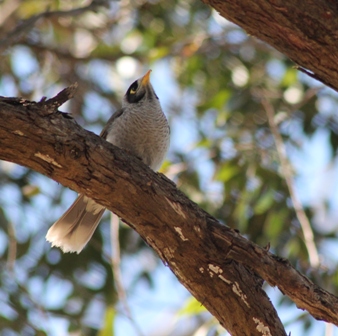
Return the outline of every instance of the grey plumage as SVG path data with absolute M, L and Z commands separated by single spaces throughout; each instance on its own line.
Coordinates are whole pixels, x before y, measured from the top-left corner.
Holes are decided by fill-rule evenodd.
M 124 97 L 121 109 L 113 114 L 102 131 L 100 136 L 117 146 L 142 159 L 142 161 L 155 171 L 160 168 L 169 147 L 169 126 L 166 118 L 162 111 L 159 100 L 149 80 L 150 72 L 149 70 L 146 75 L 134 82 L 127 91 Z M 59 220 L 54 223 L 47 233 L 46 239 L 52 243 L 52 246 L 58 246 L 65 252 L 75 252 L 80 253 L 92 236 L 104 212 L 105 208 L 83 195 L 79 196 L 72 205 Z

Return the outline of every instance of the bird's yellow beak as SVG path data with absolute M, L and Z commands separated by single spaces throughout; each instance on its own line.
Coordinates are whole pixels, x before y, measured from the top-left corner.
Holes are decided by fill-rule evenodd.
M 141 81 L 141 85 L 144 86 L 148 85 L 150 81 L 150 75 L 152 70 L 150 70 L 142 77 Z

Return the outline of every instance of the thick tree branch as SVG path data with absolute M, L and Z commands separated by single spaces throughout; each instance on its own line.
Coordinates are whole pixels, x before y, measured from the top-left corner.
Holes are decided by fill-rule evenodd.
M 228 252 L 227 247 L 215 245 L 216 239 L 211 233 L 213 226 L 223 227 L 178 191 L 173 183 L 160 174 L 155 173 L 143 164 L 139 159 L 132 157 L 90 132 L 85 131 L 65 114 L 57 112 L 51 114 L 49 108 L 44 107 L 44 102 L 33 103 L 20 99 L 5 98 L 0 104 L 0 117 L 7 122 L 0 125 L 0 158 L 26 166 L 50 177 L 64 185 L 89 196 L 113 211 L 138 232 L 142 237 L 159 255 L 188 289 L 220 322 L 233 335 L 263 335 L 256 328 L 267 328 L 272 335 L 287 335 L 271 303 L 261 287 L 262 281 L 248 269 L 225 257 Z
M 192 202 L 178 190 L 173 183 L 162 175 L 154 173 L 138 159 L 129 155 L 90 132 L 86 131 L 76 124 L 67 114 L 54 111 L 65 99 L 65 95 L 69 97 L 73 94 L 73 90 L 69 89 L 50 100 L 36 103 L 14 98 L 0 98 L 0 118 L 7 121 L 0 124 L 0 159 L 11 161 L 30 168 L 94 199 L 115 213 L 136 230 L 170 268 L 181 282 L 220 322 L 233 335 L 286 335 L 282 325 L 274 308 L 261 287 L 262 281 L 257 274 L 273 286 L 277 286 L 286 294 L 302 309 L 308 310 L 315 318 L 327 321 L 338 325 L 338 298 L 315 285 L 308 279 L 296 271 L 288 262 L 277 257 L 247 240 L 234 231 L 218 222 Z
M 300 70 L 338 91 L 338 46 L 337 42 L 338 22 L 338 7 L 336 1 L 326 0 L 254 0 L 202 0 L 218 11 L 223 17 L 239 25 L 249 34 L 257 37 L 266 42 L 287 56 L 297 64 L 301 66 Z

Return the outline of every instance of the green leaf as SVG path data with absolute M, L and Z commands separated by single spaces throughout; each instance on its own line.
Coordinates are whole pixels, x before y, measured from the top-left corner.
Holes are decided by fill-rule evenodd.
M 222 165 L 216 174 L 215 179 L 223 182 L 227 182 L 228 181 L 235 176 L 240 173 L 240 171 L 239 167 L 228 163 L 226 163 Z
M 99 331 L 98 336 L 114 336 L 114 330 L 113 326 L 114 324 L 114 320 L 116 316 L 116 311 L 114 306 L 108 306 L 105 313 L 104 323 L 103 328 Z
M 41 191 L 39 187 L 35 185 L 32 185 L 28 184 L 30 185 L 26 185 L 22 188 L 22 192 L 24 196 L 29 198 L 37 195 L 40 194 Z
M 149 58 L 151 62 L 153 62 L 159 59 L 161 59 L 167 56 L 168 55 L 170 50 L 166 47 L 164 46 L 161 47 L 152 49 L 152 50 L 149 54 Z
M 269 190 L 263 194 L 258 200 L 255 206 L 254 207 L 254 212 L 257 214 L 262 214 L 266 212 L 272 206 L 274 202 L 274 198 L 273 197 L 274 193 L 273 190 Z
M 198 301 L 193 297 L 190 297 L 185 303 L 185 304 L 182 309 L 178 311 L 178 315 L 181 316 L 189 315 L 190 316 L 199 314 L 207 311 L 205 307 Z
M 287 209 L 282 209 L 278 211 L 270 211 L 265 222 L 265 229 L 264 229 L 267 236 L 271 242 L 272 243 L 277 239 L 282 232 L 285 225 L 285 223 L 289 213 Z
M 288 87 L 297 82 L 298 80 L 298 74 L 297 70 L 293 68 L 289 68 L 285 73 L 283 78 L 281 82 L 282 86 L 287 87 Z

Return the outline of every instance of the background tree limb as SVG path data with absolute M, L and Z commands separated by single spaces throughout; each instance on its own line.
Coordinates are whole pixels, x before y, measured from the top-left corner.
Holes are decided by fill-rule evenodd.
M 338 27 L 338 8 L 336 2 L 327 0 L 309 0 L 305 1 L 299 0 L 289 0 L 285 1 L 275 0 L 271 0 L 267 1 L 263 0 L 254 1 L 246 0 L 223 1 L 213 0 L 204 0 L 202 1 L 214 8 L 225 18 L 237 24 L 244 29 L 247 33 L 256 37 L 266 42 L 287 56 L 298 65 L 300 66 L 299 70 L 322 82 L 333 89 L 338 90 L 338 71 L 336 66 L 338 59 L 337 35 Z
M 73 9 L 64 11 L 59 10 L 53 11 L 46 11 L 33 16 L 25 20 L 15 27 L 13 30 L 6 34 L 5 38 L 0 39 L 0 52 L 13 44 L 23 35 L 27 34 L 35 25 L 37 21 L 43 18 L 62 17 L 71 17 L 75 16 L 80 15 L 88 11 L 96 11 L 99 7 L 103 6 L 107 7 L 108 5 L 107 0 L 92 0 L 89 4 L 83 7 Z

